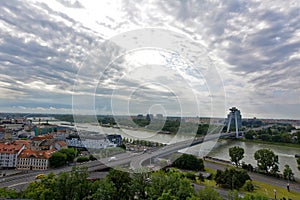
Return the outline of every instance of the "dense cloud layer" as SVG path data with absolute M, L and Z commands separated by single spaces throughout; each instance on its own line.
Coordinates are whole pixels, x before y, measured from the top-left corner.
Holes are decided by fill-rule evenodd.
M 120 56 L 107 70 L 100 66 L 84 71 L 78 76 L 81 67 L 100 60 L 107 63 L 121 49 L 97 49 L 103 46 L 103 41 L 127 31 L 149 27 L 163 28 L 182 33 L 194 40 L 196 45 L 205 47 L 211 61 L 208 65 L 214 64 L 218 70 L 223 83 L 227 99 L 217 100 L 225 103 L 225 107 L 238 106 L 246 117 L 300 118 L 300 106 L 299 70 L 300 62 L 300 6 L 298 0 L 280 1 L 231 0 L 225 1 L 218 0 L 212 1 L 142 1 L 137 3 L 133 1 L 121 0 L 114 3 L 105 2 L 56 0 L 58 1 L 0 1 L 0 106 L 3 111 L 54 112 L 71 112 L 72 104 L 72 95 L 95 96 L 97 113 L 111 113 L 111 97 L 115 90 L 122 91 L 115 95 L 116 101 L 129 98 L 126 93 L 140 87 L 143 82 L 142 76 L 150 77 L 158 83 L 166 85 L 171 82 L 176 89 L 187 82 L 181 82 L 182 78 L 188 80 L 188 86 L 178 89 L 175 96 L 164 88 L 154 84 L 144 85 L 139 94 L 135 93 L 132 97 L 136 102 L 134 112 L 147 112 L 150 107 L 145 108 L 137 102 L 155 99 L 163 105 L 169 105 L 169 114 L 178 114 L 177 104 L 171 105 L 178 97 L 182 103 L 187 105 L 195 100 L 184 93 L 189 89 L 193 90 L 200 103 L 201 115 L 209 116 L 211 109 L 210 101 L 212 97 L 220 94 L 212 94 L 205 85 L 205 78 L 196 76 L 195 67 L 190 67 L 183 73 L 164 72 L 170 76 L 153 71 L 146 74 L 132 73 L 130 66 L 148 65 L 151 60 L 159 60 L 156 64 L 162 63 L 169 66 L 172 55 L 159 51 L 155 54 L 150 51 L 140 60 L 134 56 Z M 191 106 L 185 110 L 184 115 L 195 115 Z M 99 55 L 94 60 L 85 60 L 92 55 Z M 220 110 L 219 116 L 225 116 L 224 110 Z M 199 55 L 190 48 L 189 52 Z M 177 59 L 173 65 L 180 65 Z M 186 50 L 190 47 L 182 45 Z M 193 76 L 198 81 L 193 81 Z

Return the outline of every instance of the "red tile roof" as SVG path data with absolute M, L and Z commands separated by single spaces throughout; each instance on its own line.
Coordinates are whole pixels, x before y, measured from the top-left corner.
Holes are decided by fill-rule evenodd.
M 32 157 L 42 159 L 49 159 L 52 153 L 54 153 L 56 150 L 53 149 L 44 151 L 36 151 L 29 149 L 25 149 L 27 150 L 23 150 L 21 154 L 20 153 L 19 158 L 28 158 Z
M 66 145 L 68 144 L 64 141 L 60 140 L 60 141 L 55 142 L 62 147 L 68 146 Z
M 21 144 L 0 144 L 0 153 L 6 153 L 15 154 L 17 153 L 22 149 L 23 145 Z
M 31 140 L 16 140 L 12 143 L 14 144 L 23 145 L 25 145 L 26 148 L 30 148 L 29 147 Z

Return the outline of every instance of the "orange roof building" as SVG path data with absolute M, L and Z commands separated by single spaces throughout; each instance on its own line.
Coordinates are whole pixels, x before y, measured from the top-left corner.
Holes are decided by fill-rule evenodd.
M 13 168 L 16 167 L 17 163 L 17 159 L 19 154 L 25 149 L 25 145 L 21 144 L 4 144 L 0 143 L 0 166 L 3 167 Z
M 26 149 L 22 151 L 18 158 L 17 169 L 22 170 L 44 170 L 48 169 L 49 165 L 49 159 L 54 152 L 56 151 L 55 149 L 47 150 L 43 150 L 37 151 L 29 149 Z

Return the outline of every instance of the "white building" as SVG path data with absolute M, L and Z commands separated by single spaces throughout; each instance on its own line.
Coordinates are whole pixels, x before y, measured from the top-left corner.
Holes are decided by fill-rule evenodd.
M 36 151 L 28 149 L 26 149 L 22 151 L 18 158 L 17 169 L 20 170 L 44 170 L 48 169 L 49 165 L 49 158 L 50 158 L 52 153 L 56 151 L 55 149 L 49 150 L 40 151 Z
M 86 134 L 81 134 L 80 137 L 76 134 L 77 135 L 71 135 L 65 139 L 68 145 L 68 147 L 82 148 L 93 149 L 101 149 L 109 147 L 116 147 L 117 145 L 117 144 L 112 142 L 108 139 L 107 139 L 106 135 L 102 134 L 94 134 L 94 132 L 83 132 Z
M 20 153 L 24 150 L 25 146 L 26 145 L 18 144 L 0 144 L 0 167 L 5 168 L 15 168 L 17 165 L 18 157 Z

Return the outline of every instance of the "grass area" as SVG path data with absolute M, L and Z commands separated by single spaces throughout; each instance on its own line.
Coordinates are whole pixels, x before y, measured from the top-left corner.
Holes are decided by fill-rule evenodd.
M 257 143 L 264 144 L 268 144 L 278 146 L 283 146 L 296 148 L 300 148 L 300 145 L 298 144 L 288 143 L 272 142 L 259 140 L 255 140 L 239 139 L 235 139 L 235 140 L 244 142 Z
M 205 167 L 205 172 L 210 173 L 214 175 L 216 172 L 217 171 L 212 169 L 206 168 Z
M 291 188 L 291 192 L 288 192 L 286 188 L 283 188 L 260 182 L 253 180 L 255 181 L 252 181 L 255 186 L 255 188 L 254 192 L 250 193 L 251 194 L 255 193 L 259 194 L 263 194 L 269 197 L 270 198 L 274 198 L 274 189 L 276 189 L 277 196 L 277 200 L 278 199 L 285 197 L 287 199 L 297 200 L 300 199 L 300 193 L 294 192 Z M 250 192 L 243 191 L 243 192 L 248 193 Z
M 291 192 L 288 192 L 286 188 L 283 188 L 271 185 L 266 183 L 260 182 L 254 180 L 251 182 L 255 185 L 255 189 L 253 192 L 249 192 L 245 190 L 242 188 L 241 187 L 240 192 L 248 194 L 262 194 L 270 198 L 274 198 L 274 189 L 276 189 L 277 196 L 277 200 L 278 199 L 285 197 L 287 199 L 297 200 L 300 199 L 300 193 L 295 192 L 291 187 Z M 220 186 L 217 186 L 215 181 L 213 180 L 207 180 L 206 178 L 204 182 L 197 181 L 197 184 L 202 184 L 206 186 L 217 188 Z M 208 169 L 210 168 L 205 168 L 205 171 L 214 175 L 216 172 L 216 170 Z

